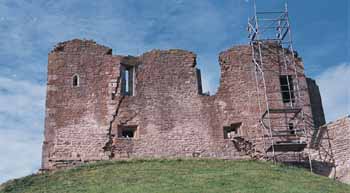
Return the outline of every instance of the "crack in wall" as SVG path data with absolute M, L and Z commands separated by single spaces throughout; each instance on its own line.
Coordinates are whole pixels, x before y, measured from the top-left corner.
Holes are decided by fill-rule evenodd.
M 120 95 L 122 96 L 118 97 L 119 99 L 115 112 L 111 121 L 108 129 L 108 140 L 104 147 L 103 148 L 105 152 L 110 152 L 109 157 L 109 159 L 112 159 L 114 156 L 114 154 L 112 150 L 113 139 L 112 130 L 113 123 L 114 123 L 119 112 L 120 107 L 125 97 L 124 95 Z M 115 89 L 116 94 L 117 93 L 119 88 L 121 77 L 120 75 L 117 80 L 117 85 Z

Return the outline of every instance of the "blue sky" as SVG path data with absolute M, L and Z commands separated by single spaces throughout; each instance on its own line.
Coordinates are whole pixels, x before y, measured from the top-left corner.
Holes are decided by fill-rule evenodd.
M 214 93 L 218 85 L 219 77 L 218 53 L 237 44 L 247 44 L 246 22 L 248 17 L 252 12 L 252 2 L 248 0 L 107 0 L 92 1 L 82 0 L 0 0 L 0 163 L 0 182 L 15 177 L 19 177 L 34 172 L 40 167 L 41 145 L 43 138 L 45 92 L 47 61 L 47 53 L 59 42 L 75 38 L 93 39 L 99 43 L 113 48 L 114 54 L 137 55 L 154 48 L 164 49 L 171 48 L 180 48 L 196 52 L 199 66 L 202 71 L 204 89 Z M 317 80 L 321 89 L 326 116 L 328 121 L 332 120 L 350 113 L 350 91 L 347 85 L 350 81 L 349 36 L 349 6 L 347 0 L 332 1 L 328 0 L 289 0 L 289 8 L 293 33 L 294 45 L 304 60 L 307 75 Z M 283 8 L 284 0 L 258 0 L 258 10 L 278 10 Z

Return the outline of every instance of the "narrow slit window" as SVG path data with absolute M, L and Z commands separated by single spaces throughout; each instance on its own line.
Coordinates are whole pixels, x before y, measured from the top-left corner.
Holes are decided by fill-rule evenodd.
M 289 123 L 288 126 L 290 134 L 295 134 L 294 124 L 293 123 Z
M 130 95 L 129 80 L 130 77 L 129 76 L 130 71 L 131 70 L 127 69 L 125 71 L 125 93 L 128 93 L 125 95 Z
M 133 96 L 134 92 L 134 81 L 133 83 L 134 79 L 133 74 L 134 68 L 132 67 L 123 67 L 121 71 L 122 81 L 122 85 L 121 90 L 122 88 L 122 94 L 125 96 Z
M 280 76 L 280 80 L 281 90 L 282 100 L 284 103 L 295 102 L 294 87 L 293 83 L 293 79 L 291 75 L 282 75 Z
M 74 87 L 78 87 L 79 85 L 79 77 L 76 73 L 74 76 L 73 74 L 72 81 L 72 86 Z
M 112 100 L 115 100 L 116 94 L 115 92 L 112 92 L 111 97 Z

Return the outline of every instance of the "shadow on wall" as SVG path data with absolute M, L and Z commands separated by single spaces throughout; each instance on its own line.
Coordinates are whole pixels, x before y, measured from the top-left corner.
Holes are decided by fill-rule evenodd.
M 316 174 L 330 177 L 331 178 L 335 178 L 336 174 L 336 171 L 335 164 L 333 163 L 321 161 L 313 160 L 312 162 L 313 168 L 313 172 Z
M 350 129 L 350 117 L 348 116 L 339 119 L 335 121 L 322 126 L 314 133 L 316 133 L 313 137 L 313 146 L 314 150 L 313 154 L 315 173 L 333 178 L 346 183 L 350 183 L 350 175 L 349 171 L 350 159 Z

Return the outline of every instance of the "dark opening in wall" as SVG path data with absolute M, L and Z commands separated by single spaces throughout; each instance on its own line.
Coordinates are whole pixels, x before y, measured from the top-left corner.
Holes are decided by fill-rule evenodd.
M 121 69 L 122 87 L 121 85 L 121 91 L 122 95 L 127 96 L 134 96 L 134 67 L 124 66 L 122 66 Z
M 76 73 L 74 76 L 73 74 L 72 81 L 72 86 L 74 87 L 78 87 L 79 85 L 79 77 Z
M 112 49 L 110 49 L 105 53 L 108 55 L 112 55 Z
M 291 75 L 281 75 L 280 77 L 280 81 L 281 89 L 282 99 L 284 103 L 295 102 L 294 87 L 293 83 L 293 79 Z
M 224 126 L 223 128 L 224 134 L 224 139 L 230 139 L 234 137 L 239 135 L 239 129 L 242 123 L 240 122 L 238 123 L 234 123 L 228 126 Z
M 115 92 L 112 92 L 111 97 L 112 100 L 115 100 L 116 94 Z
M 295 134 L 295 131 L 293 123 L 289 123 L 288 126 L 290 134 Z
M 197 80 L 198 90 L 198 94 L 203 95 L 202 82 L 201 76 L 201 72 L 200 69 L 197 68 L 196 71 Z
M 137 136 L 137 126 L 119 126 L 118 129 L 118 138 L 136 138 Z

